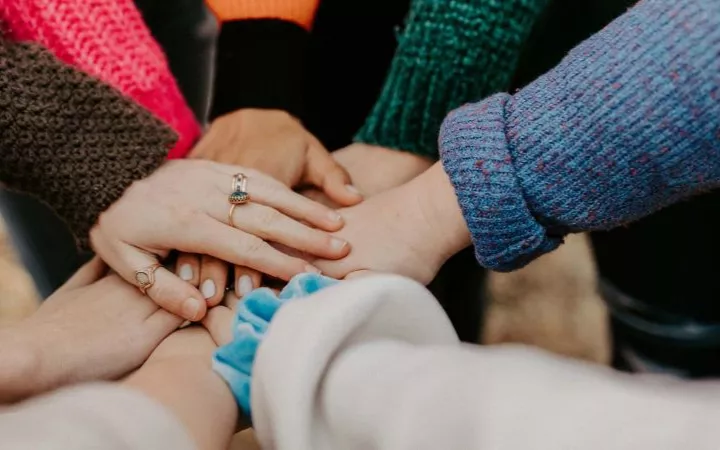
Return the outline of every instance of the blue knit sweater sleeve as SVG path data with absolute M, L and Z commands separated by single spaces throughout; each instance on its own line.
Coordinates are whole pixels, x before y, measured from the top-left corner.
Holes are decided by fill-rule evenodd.
M 514 95 L 499 94 L 454 111 L 445 119 L 440 136 L 441 156 L 474 241 L 477 259 L 488 268 L 504 271 L 518 268 L 540 255 L 558 247 L 566 233 L 611 228 L 642 217 L 683 198 L 718 187 L 720 183 L 720 0 L 644 0 L 590 39 L 576 47 L 557 67 Z

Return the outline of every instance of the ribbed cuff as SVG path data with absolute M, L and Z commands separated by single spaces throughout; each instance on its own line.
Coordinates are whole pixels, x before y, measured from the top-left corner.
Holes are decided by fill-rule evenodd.
M 211 119 L 244 108 L 281 109 L 299 118 L 302 114 L 305 54 L 309 36 L 307 31 L 295 23 L 272 19 L 224 22 L 222 26 L 217 47 L 215 93 L 211 111 Z
M 438 159 L 437 136 L 443 119 L 448 112 L 464 103 L 477 100 L 496 92 L 507 90 L 515 70 L 521 49 L 536 19 L 548 0 L 515 0 L 503 2 L 478 2 L 467 0 L 444 2 L 417 0 L 413 4 L 405 29 L 400 35 L 398 49 L 379 99 L 356 137 L 358 141 L 404 150 Z
M 511 271 L 526 265 L 535 258 L 556 248 L 562 243 L 564 234 L 560 232 L 551 234 L 532 214 L 524 197 L 509 148 L 504 118 L 506 105 L 513 98 L 507 94 L 497 94 L 480 103 L 468 105 L 452 112 L 443 123 L 440 138 L 443 165 L 453 185 L 466 222 L 472 235 L 476 257 L 482 266 L 499 271 Z
M 309 30 L 313 23 L 319 0 L 206 0 L 205 2 L 218 19 L 223 22 L 237 20 L 260 19 L 278 19 L 295 23 Z

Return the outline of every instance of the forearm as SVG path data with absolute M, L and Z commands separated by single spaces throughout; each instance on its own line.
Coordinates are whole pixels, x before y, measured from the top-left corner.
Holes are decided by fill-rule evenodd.
M 507 347 L 447 346 L 415 345 L 399 341 L 379 340 L 351 348 L 337 356 L 329 367 L 317 396 L 324 427 L 318 427 L 317 439 L 329 437 L 338 449 L 371 448 L 378 450 L 397 448 L 429 449 L 438 448 L 492 449 L 503 450 L 530 448 L 539 450 L 569 448 L 632 450 L 638 448 L 672 450 L 681 442 L 694 448 L 709 449 L 716 447 L 720 432 L 712 425 L 720 416 L 714 405 L 720 394 L 718 383 L 693 385 L 687 382 L 648 380 L 526 349 Z M 353 447 L 354 442 L 363 442 L 364 446 Z
M 438 162 L 425 172 L 399 189 L 404 189 L 408 199 L 417 199 L 419 213 L 417 226 L 424 231 L 425 238 L 421 240 L 432 246 L 433 252 L 438 254 L 445 260 L 467 247 L 471 244 L 471 236 L 464 219 L 463 214 L 451 182 L 444 170 L 442 164 Z
M 112 88 L 83 73 L 61 63 L 45 50 L 35 44 L 13 43 L 3 40 L 0 44 L 0 57 L 5 67 L 0 73 L 0 100 L 4 106 L 0 124 L 0 181 L 8 187 L 35 195 L 49 205 L 66 221 L 81 244 L 87 246 L 87 234 L 99 215 L 117 199 L 131 183 L 152 173 L 164 160 L 175 139 L 174 134 L 152 115 Z
M 509 270 L 522 266 L 539 255 L 557 247 L 568 232 L 611 228 L 639 218 L 682 198 L 714 188 L 720 183 L 720 165 L 716 118 L 720 115 L 717 87 L 720 83 L 720 62 L 715 56 L 720 50 L 720 4 L 711 0 L 698 0 L 681 4 L 670 0 L 646 0 L 575 49 L 560 65 L 515 95 L 500 94 L 453 112 L 446 120 L 440 135 L 444 165 L 452 180 L 475 244 L 477 257 L 484 266 L 499 270 Z
M 455 1 L 413 0 L 404 28 L 400 33 L 398 47 L 380 96 L 368 118 L 356 137 L 357 141 L 398 149 L 437 159 L 437 132 L 443 119 L 448 112 L 464 103 L 477 100 L 490 94 L 508 89 L 522 48 L 537 18 L 548 0 L 473 1 L 469 0 Z
M 169 358 L 155 363 L 150 362 L 123 383 L 161 404 L 184 425 L 185 429 L 200 449 L 226 449 L 234 433 L 237 422 L 238 410 L 231 392 L 223 380 L 212 371 L 210 356 L 193 358 Z
M 715 449 L 720 433 L 712 424 L 718 420 L 717 400 L 720 395 L 720 384 L 646 380 L 527 349 L 504 347 L 490 348 L 461 345 L 437 300 L 423 288 L 403 278 L 384 275 L 339 283 L 300 301 L 290 301 L 277 311 L 259 348 L 252 370 L 252 412 L 255 429 L 262 444 L 281 450 L 325 448 L 359 449 L 436 448 L 500 449 L 615 448 L 625 450 L 640 448 L 675 449 L 678 442 L 692 440 L 693 448 Z
M 215 92 L 211 113 L 213 118 L 244 108 L 280 109 L 298 117 L 302 117 L 305 54 L 309 33 L 319 0 L 276 0 L 272 1 L 206 0 L 221 22 L 221 29 L 217 44 Z

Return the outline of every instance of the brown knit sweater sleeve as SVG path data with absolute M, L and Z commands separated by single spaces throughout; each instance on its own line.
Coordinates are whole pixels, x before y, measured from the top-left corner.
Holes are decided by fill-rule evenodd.
M 34 44 L 11 42 L 0 37 L 0 182 L 13 189 L 33 194 L 48 204 L 71 228 L 81 247 L 87 248 L 88 234 L 100 213 L 117 200 L 131 183 L 152 173 L 164 160 L 176 137 L 170 129 L 144 109 L 112 88 L 84 73 L 62 63 L 42 47 Z

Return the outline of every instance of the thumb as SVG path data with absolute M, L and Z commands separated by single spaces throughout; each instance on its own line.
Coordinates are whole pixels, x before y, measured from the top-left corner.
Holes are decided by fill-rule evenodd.
M 333 201 L 341 206 L 351 206 L 361 202 L 363 198 L 359 191 L 352 185 L 350 177 L 346 170 L 338 163 L 322 145 L 318 142 L 310 147 L 308 151 L 306 173 L 306 182 L 315 186 L 321 190 Z

